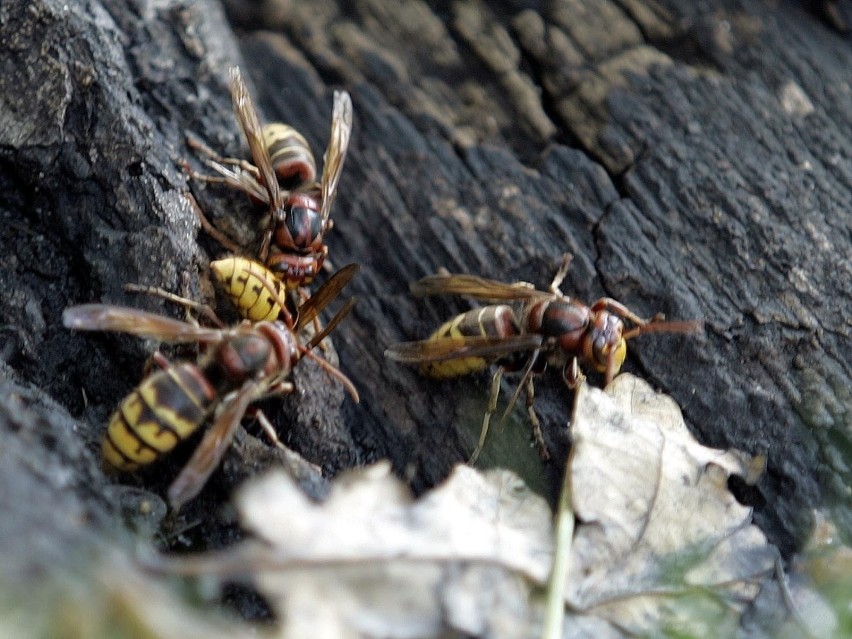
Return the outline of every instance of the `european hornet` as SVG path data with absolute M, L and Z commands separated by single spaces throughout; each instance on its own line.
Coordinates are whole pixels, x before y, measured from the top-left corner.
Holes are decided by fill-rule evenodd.
M 206 176 L 192 173 L 193 177 L 210 182 L 220 182 L 245 192 L 254 200 L 267 207 L 270 218 L 260 246 L 258 257 L 288 289 L 295 289 L 311 283 L 322 267 L 328 252 L 323 236 L 334 226 L 330 214 L 351 136 L 353 113 L 351 98 L 346 91 L 335 91 L 330 137 L 320 181 L 316 182 L 316 163 L 308 143 L 300 133 L 288 125 L 272 124 L 262 127 L 254 104 L 238 68 L 230 69 L 233 106 L 239 124 L 247 140 L 253 163 L 237 159 L 220 157 L 198 140 L 190 139 L 189 144 L 208 156 L 207 162 L 220 176 Z M 232 252 L 240 253 L 239 247 L 213 227 L 197 208 L 202 225 L 216 239 Z
M 474 464 L 483 448 L 491 416 L 496 409 L 503 372 L 522 371 L 521 380 L 504 414 L 504 420 L 523 388 L 526 392 L 528 412 L 536 442 L 544 460 L 549 458 L 538 418 L 533 407 L 533 375 L 544 371 L 547 365 L 563 366 L 563 378 L 572 389 L 582 376 L 578 360 L 604 374 L 607 385 L 619 371 L 625 359 L 628 341 L 644 333 L 657 332 L 683 333 L 698 330 L 701 322 L 671 322 L 658 315 L 650 319 L 642 319 L 618 301 L 603 297 L 589 306 L 565 295 L 558 289 L 567 272 L 570 256 L 566 256 L 548 291 L 541 291 L 524 282 L 509 284 L 464 274 L 428 276 L 411 285 L 412 293 L 418 296 L 445 294 L 467 295 L 479 300 L 521 302 L 519 307 L 503 304 L 494 304 L 467 311 L 440 326 L 428 339 L 394 344 L 385 351 L 385 357 L 408 364 L 420 364 L 421 374 L 440 379 L 452 378 L 483 370 L 494 364 L 499 365 L 492 379 L 489 403 L 483 421 L 479 441 L 469 461 Z
M 175 509 L 198 494 L 226 451 L 241 420 L 251 404 L 265 397 L 292 391 L 291 372 L 303 357 L 314 359 L 329 374 L 342 383 L 357 402 L 357 392 L 346 376 L 326 361 L 314 355 L 311 350 L 324 339 L 352 308 L 354 299 L 343 306 L 325 328 L 302 345 L 298 333 L 337 297 L 359 268 L 354 263 L 336 272 L 301 306 L 296 321 L 262 321 L 253 325 L 246 322 L 231 328 L 209 328 L 132 308 L 102 304 L 88 304 L 67 308 L 63 314 L 64 326 L 76 330 L 121 332 L 176 343 L 196 342 L 207 348 L 196 362 L 170 362 L 158 352 L 152 360 L 162 369 L 151 373 L 123 400 L 111 418 L 102 445 L 103 460 L 119 471 L 133 471 L 160 458 L 209 420 L 212 424 L 188 462 L 168 489 L 168 499 Z

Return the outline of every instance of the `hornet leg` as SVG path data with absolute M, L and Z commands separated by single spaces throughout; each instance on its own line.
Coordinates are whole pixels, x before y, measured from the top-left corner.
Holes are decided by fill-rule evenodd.
M 500 389 L 500 384 L 502 379 L 503 371 L 502 367 L 498 367 L 492 378 L 491 387 L 488 406 L 483 419 L 479 440 L 475 449 L 468 461 L 468 465 L 474 465 L 483 448 L 489 427 L 491 417 L 496 410 Z

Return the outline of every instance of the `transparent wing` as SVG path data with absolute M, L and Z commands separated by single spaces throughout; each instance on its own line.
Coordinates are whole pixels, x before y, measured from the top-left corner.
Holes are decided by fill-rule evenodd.
M 138 309 L 104 304 L 87 304 L 66 308 L 63 314 L 63 323 L 65 327 L 76 330 L 120 332 L 142 337 L 174 342 L 213 342 L 221 340 L 227 331 L 202 327 Z
M 415 364 L 473 357 L 495 358 L 515 352 L 535 350 L 542 346 L 543 340 L 541 336 L 533 334 L 523 334 L 504 337 L 476 336 L 454 337 L 443 337 L 417 341 L 397 343 L 385 350 L 385 356 L 392 360 L 408 364 Z
M 337 187 L 346 156 L 351 135 L 353 119 L 353 111 L 351 99 L 347 91 L 335 91 L 330 139 L 328 147 L 324 155 L 323 170 L 321 181 L 322 194 L 321 217 L 324 223 L 329 218 L 332 205 L 336 195 Z
M 327 305 L 337 298 L 343 289 L 352 279 L 361 267 L 357 264 L 352 263 L 343 267 L 330 276 L 299 308 L 298 319 L 296 325 L 296 331 L 314 320 Z
M 268 151 L 264 143 L 260 121 L 252 100 L 238 67 L 234 67 L 230 69 L 233 107 L 248 144 L 253 161 L 259 172 L 264 186 L 268 193 L 268 203 L 272 209 L 276 209 L 281 203 L 281 192 Z
M 195 172 L 186 161 L 180 162 L 187 173 L 196 179 L 207 182 L 223 183 L 233 188 L 244 191 L 251 196 L 268 205 L 270 196 L 265 187 L 258 181 L 259 173 L 256 167 L 245 161 L 221 157 L 210 148 L 198 137 L 191 133 L 187 133 L 186 140 L 188 146 L 204 156 L 203 160 L 205 164 L 215 170 L 220 176 L 210 176 Z
M 208 159 L 207 164 L 221 176 L 221 182 L 231 187 L 243 191 L 267 205 L 271 206 L 271 197 L 270 190 L 260 184 L 252 174 L 240 168 L 232 169 L 218 162 Z
M 336 327 L 351 311 L 354 307 L 357 301 L 355 298 L 349 298 L 322 330 L 315 334 L 310 340 L 306 346 L 308 350 L 312 349 L 330 334 Z M 353 397 L 357 400 L 357 392 Z
M 218 466 L 234 435 L 248 407 L 258 396 L 259 388 L 257 382 L 251 381 L 244 384 L 237 395 L 226 401 L 227 405 L 207 432 L 189 460 L 168 489 L 168 499 L 173 508 L 177 509 L 198 494 L 212 473 Z
M 511 283 L 505 283 L 476 276 L 463 274 L 455 274 L 443 275 L 439 274 L 425 277 L 411 285 L 411 292 L 416 296 L 423 296 L 447 294 L 466 295 L 482 300 L 491 301 L 522 300 L 533 300 L 554 297 L 551 293 L 537 290 L 531 285 L 523 282 Z

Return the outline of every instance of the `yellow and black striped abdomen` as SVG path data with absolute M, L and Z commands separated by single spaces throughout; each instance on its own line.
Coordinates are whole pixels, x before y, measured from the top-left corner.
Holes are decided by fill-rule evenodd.
M 278 123 L 273 123 L 263 127 L 262 132 L 264 143 L 276 174 L 285 181 L 289 180 L 298 185 L 308 184 L 314 181 L 316 177 L 316 164 L 313 154 L 307 141 L 302 134 L 289 125 Z
M 517 335 L 519 331 L 513 309 L 507 305 L 492 305 L 471 310 L 457 316 L 437 329 L 428 340 L 436 340 L 481 336 L 494 338 L 495 342 L 507 336 Z M 430 377 L 442 379 L 462 376 L 486 369 L 497 358 L 487 358 L 475 356 L 470 356 L 423 363 L 420 368 L 421 373 Z
M 264 280 L 272 285 L 279 299 L 286 300 L 284 285 L 271 271 L 261 264 L 246 258 L 232 257 L 210 263 L 211 269 L 239 312 L 240 316 L 254 323 L 265 321 L 276 321 L 281 313 L 281 308 L 278 302 L 263 283 Z
M 102 451 L 104 459 L 110 466 L 123 471 L 132 471 L 143 465 L 150 463 L 173 448 L 180 441 L 190 436 L 205 420 L 216 397 L 216 391 L 193 363 L 177 364 L 148 376 L 141 384 L 124 399 L 110 420 L 103 442 Z

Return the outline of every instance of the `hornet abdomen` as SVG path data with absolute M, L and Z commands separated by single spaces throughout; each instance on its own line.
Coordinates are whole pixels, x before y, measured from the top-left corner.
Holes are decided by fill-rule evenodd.
M 264 266 L 250 259 L 238 257 L 232 257 L 212 262 L 209 266 L 242 317 L 254 323 L 277 320 L 282 312 L 278 302 L 263 283 L 267 282 L 275 289 L 278 299 L 285 299 L 284 284 Z
M 289 125 L 278 123 L 273 123 L 264 126 L 262 130 L 263 141 L 268 153 L 274 170 L 278 177 L 283 180 L 285 186 L 294 186 L 312 183 L 316 177 L 316 164 L 313 154 L 307 141 L 302 134 Z
M 209 410 L 217 398 L 217 392 L 195 364 L 188 363 L 174 365 L 150 375 L 123 400 L 111 419 L 103 441 L 102 451 L 105 461 L 111 466 L 122 471 L 132 471 L 155 460 L 172 449 L 181 441 L 187 438 L 206 420 Z
M 465 312 L 446 322 L 435 331 L 429 340 L 437 340 L 468 337 L 490 337 L 498 341 L 503 338 L 520 334 L 513 308 L 507 305 L 490 305 Z M 497 358 L 488 359 L 478 356 L 472 356 L 422 363 L 420 369 L 422 374 L 439 379 L 453 378 L 484 370 L 490 366 Z

